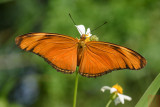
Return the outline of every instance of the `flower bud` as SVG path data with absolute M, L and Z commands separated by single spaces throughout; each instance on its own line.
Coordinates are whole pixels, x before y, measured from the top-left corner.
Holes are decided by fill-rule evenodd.
M 99 39 L 96 35 L 92 35 L 90 38 L 90 41 L 99 41 Z

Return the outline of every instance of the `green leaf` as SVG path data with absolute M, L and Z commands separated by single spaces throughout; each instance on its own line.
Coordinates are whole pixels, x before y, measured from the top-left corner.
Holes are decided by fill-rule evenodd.
M 143 95 L 139 101 L 136 105 L 135 107 L 148 107 L 149 105 L 152 101 L 154 97 L 150 100 L 148 100 L 148 96 L 152 95 L 156 95 L 156 94 L 160 87 L 160 72 L 158 75 L 154 80 L 146 91 Z

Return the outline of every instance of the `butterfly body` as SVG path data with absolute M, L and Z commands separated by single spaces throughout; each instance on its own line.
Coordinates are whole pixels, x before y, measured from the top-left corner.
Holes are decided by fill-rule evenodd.
M 85 47 L 86 47 L 85 44 L 89 40 L 84 33 L 84 34 L 81 36 L 81 38 L 78 40 L 78 49 L 77 49 L 77 66 L 79 66 L 83 53 Z M 86 40 L 88 40 L 86 41 Z M 87 38 L 87 39 L 86 39 Z
M 70 74 L 75 72 L 76 71 L 76 67 L 79 66 L 79 74 L 86 77 L 96 77 L 110 72 L 114 70 L 123 69 L 128 69 L 135 70 L 143 68 L 146 64 L 146 61 L 141 55 L 134 51 L 128 48 L 118 45 L 106 42 L 96 41 L 90 41 L 89 37 L 86 36 L 88 35 L 82 35 L 80 39 L 75 38 L 68 36 L 60 34 L 52 33 L 31 33 L 23 35 L 16 37 L 15 41 L 18 46 L 19 47 L 23 50 L 27 51 L 32 52 L 42 57 L 54 68 L 58 71 L 65 73 L 69 73 Z

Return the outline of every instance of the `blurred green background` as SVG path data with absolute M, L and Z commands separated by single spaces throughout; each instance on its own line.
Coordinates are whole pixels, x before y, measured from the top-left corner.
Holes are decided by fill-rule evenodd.
M 15 37 L 26 33 L 35 32 L 46 32 L 63 34 L 79 38 L 80 36 L 68 15 L 70 12 L 77 24 L 82 24 L 93 29 L 107 21 L 108 23 L 92 33 L 98 36 L 101 41 L 109 42 L 128 47 L 138 52 L 147 59 L 147 64 L 145 68 L 137 71 L 127 70 L 119 70 L 97 78 L 88 78 L 80 76 L 77 101 L 77 107 L 105 107 L 110 95 L 108 90 L 104 94 L 100 90 L 100 88 L 105 85 L 112 86 L 117 83 L 121 85 L 124 90 L 124 94 L 131 96 L 133 100 L 130 102 L 126 101 L 124 105 L 120 104 L 116 107 L 131 107 L 135 105 L 153 80 L 160 71 L 160 0 L 131 0 L 133 1 L 125 0 L 0 0 L 0 107 L 71 107 L 73 98 L 74 86 L 75 73 L 71 75 L 58 72 L 49 65 L 40 57 L 34 54 L 20 50 L 15 44 Z M 156 94 L 160 94 L 160 90 L 159 92 Z M 112 106 L 114 106 L 113 102 Z

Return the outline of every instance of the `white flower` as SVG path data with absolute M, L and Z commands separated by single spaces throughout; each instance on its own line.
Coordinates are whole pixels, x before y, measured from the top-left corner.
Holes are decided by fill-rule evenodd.
M 106 86 L 104 86 L 102 87 L 101 90 L 103 92 L 106 90 L 110 90 L 111 95 L 112 94 L 116 94 L 116 97 L 114 99 L 115 105 L 119 104 L 120 103 L 124 104 L 124 100 L 132 101 L 131 100 L 133 99 L 130 97 L 122 94 L 123 92 L 123 91 L 122 87 L 117 84 L 112 87 Z
M 80 34 L 80 35 L 85 34 L 87 36 L 85 37 L 90 37 L 92 35 L 89 27 L 85 33 L 85 29 L 84 25 L 75 25 L 78 30 Z
M 114 100 L 115 104 L 116 105 L 120 103 L 124 104 L 124 100 L 126 100 L 131 101 L 132 99 L 132 98 L 126 95 L 120 94 L 118 92 L 118 97 Z

